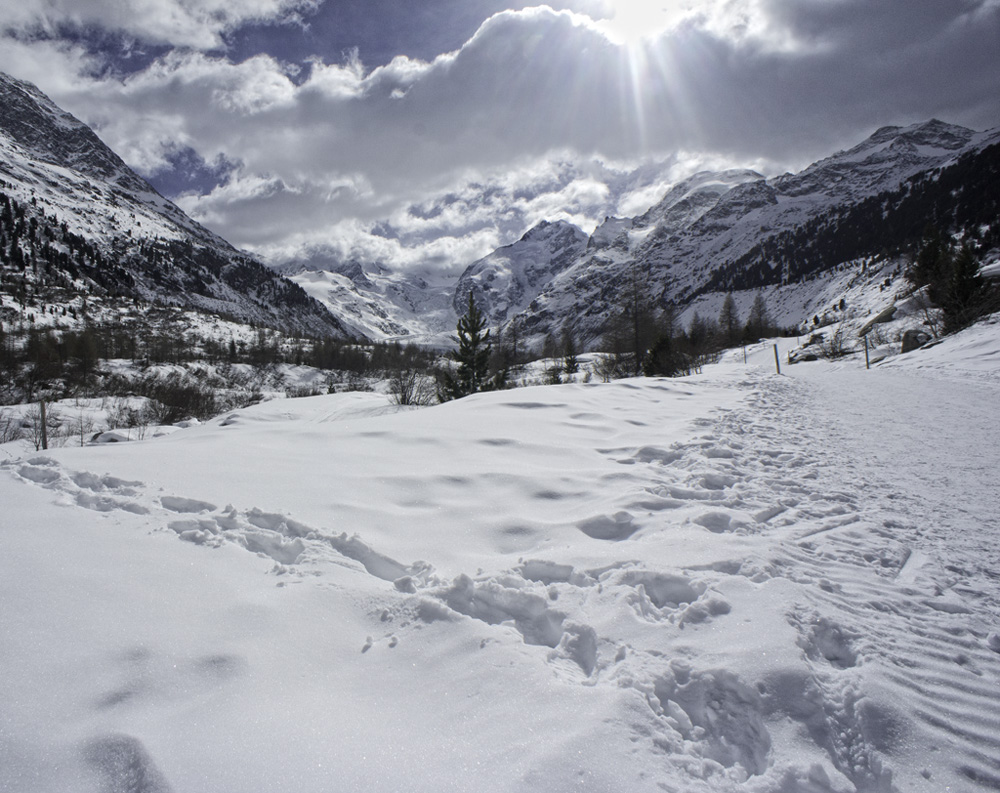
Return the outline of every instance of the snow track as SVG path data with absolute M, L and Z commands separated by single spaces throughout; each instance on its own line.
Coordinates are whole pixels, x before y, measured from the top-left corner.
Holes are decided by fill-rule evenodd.
M 642 381 L 513 392 L 391 418 L 359 402 L 365 420 L 320 421 L 342 449 L 366 450 L 376 462 L 350 459 L 324 475 L 347 495 L 288 509 L 280 469 L 246 467 L 249 486 L 213 488 L 182 472 L 163 485 L 144 475 L 156 467 L 99 452 L 119 473 L 99 474 L 73 467 L 92 452 L 40 455 L 1 465 L 18 481 L 56 493 L 58 503 L 209 548 L 243 548 L 267 560 L 273 583 L 356 592 L 367 624 L 343 628 L 359 679 L 380 668 L 400 708 L 424 688 L 454 691 L 456 703 L 433 702 L 446 717 L 493 721 L 492 713 L 532 713 L 541 698 L 581 715 L 571 741 L 547 720 L 525 765 L 492 783 L 491 790 L 576 789 L 636 790 L 876 793 L 1000 790 L 1000 551 L 995 538 L 1000 501 L 992 479 L 1000 436 L 993 414 L 1000 386 L 817 364 L 796 366 L 787 377 L 731 364 L 692 381 Z M 159 791 L 180 772 L 115 723 L 86 743 L 85 755 L 100 775 L 146 773 Z M 224 436 L 223 450 L 256 425 L 236 415 L 191 437 L 202 451 Z M 317 403 L 299 410 L 293 403 L 260 424 L 266 433 L 340 411 Z M 474 718 L 461 703 L 506 669 L 513 670 L 500 699 L 478 699 Z M 97 696 L 104 719 L 126 711 L 115 689 Z M 254 663 L 214 647 L 196 657 L 224 658 L 250 676 Z M 265 507 L 228 504 L 227 490 L 245 495 L 256 488 Z M 389 450 L 407 450 L 423 462 L 417 467 L 389 462 Z M 436 648 L 441 643 L 469 648 L 450 662 Z M 444 667 L 412 676 L 430 654 Z M 494 762 L 483 742 L 476 762 Z M 331 530 L 354 519 L 357 533 Z M 573 740 L 587 752 L 565 753 Z M 188 481 L 196 497 L 176 485 Z

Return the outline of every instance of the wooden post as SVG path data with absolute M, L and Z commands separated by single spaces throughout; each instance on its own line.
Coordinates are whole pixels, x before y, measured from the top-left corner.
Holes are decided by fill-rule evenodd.
M 48 450 L 47 425 L 46 404 L 44 400 L 40 400 L 40 407 L 41 433 L 41 448 L 44 450 Z
M 776 369 L 777 374 L 781 375 L 780 368 L 779 356 L 778 353 L 777 346 L 776 343 L 773 347 Z
M 869 344 L 867 334 L 864 338 L 865 348 L 866 370 L 870 370 L 869 348 Z
M 742 345 L 743 349 L 743 356 L 744 364 L 748 363 L 747 362 L 746 347 L 745 343 Z

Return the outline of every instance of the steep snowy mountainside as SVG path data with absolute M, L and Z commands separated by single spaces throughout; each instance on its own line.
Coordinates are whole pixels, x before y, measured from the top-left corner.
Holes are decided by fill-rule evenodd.
M 81 191 L 88 197 L 102 199 L 97 202 L 122 210 L 127 199 L 129 214 L 136 212 L 147 225 L 146 229 L 171 240 L 185 234 L 224 248 L 231 248 L 228 243 L 193 220 L 175 205 L 158 194 L 147 182 L 132 171 L 90 128 L 56 105 L 32 84 L 18 80 L 0 72 L 0 129 L 4 134 L 0 139 L 3 150 L 0 168 L 19 166 L 45 186 L 57 189 L 64 180 L 73 183 L 72 190 L 54 190 L 51 197 L 58 202 L 60 192 L 70 193 L 61 204 L 61 219 L 69 222 L 81 209 L 74 193 Z M 115 212 L 116 226 L 124 225 L 120 212 Z M 84 228 L 94 226 L 84 217 L 79 219 Z
M 934 119 L 927 122 L 903 128 L 892 126 L 883 127 L 858 145 L 812 164 L 798 174 L 786 174 L 771 181 L 779 194 L 789 198 L 817 194 L 841 200 L 857 199 L 886 189 L 889 183 L 901 181 L 921 171 L 940 166 L 959 153 L 984 139 L 984 134 Z
M 12 228 L 19 230 L 0 247 L 0 267 L 19 271 L 8 284 L 50 308 L 59 300 L 68 306 L 85 298 L 94 311 L 104 298 L 126 298 L 198 309 L 297 333 L 343 337 L 349 335 L 335 317 L 296 286 L 188 217 L 135 173 L 86 126 L 57 107 L 35 87 L 0 73 L 0 192 L 10 207 Z M 47 265 L 24 274 L 16 264 L 26 258 Z M 19 313 L 41 317 L 40 307 L 22 301 Z
M 721 197 L 735 187 L 748 182 L 762 181 L 765 177 L 753 171 L 734 169 L 721 172 L 701 171 L 674 185 L 658 203 L 641 215 L 631 218 L 608 218 L 591 235 L 588 245 L 588 251 L 598 251 L 613 247 L 622 250 L 637 248 L 649 238 L 666 238 L 678 233 L 699 219 L 716 205 Z
M 634 228 L 655 227 L 659 236 L 667 236 L 687 228 L 715 207 L 723 196 L 741 185 L 757 183 L 764 180 L 762 174 L 749 170 L 735 169 L 721 172 L 701 171 L 674 186 L 660 202 L 634 220 Z
M 789 262 L 778 259 L 759 247 L 764 241 L 794 234 L 806 240 L 831 213 L 846 213 L 894 190 L 934 192 L 934 174 L 960 166 L 964 158 L 983 154 L 998 139 L 998 131 L 979 133 L 935 120 L 903 128 L 885 127 L 857 146 L 817 162 L 800 172 L 767 179 L 748 171 L 697 175 L 673 188 L 655 208 L 632 220 L 611 219 L 595 231 L 586 252 L 545 287 L 517 320 L 536 339 L 572 321 L 582 337 L 593 341 L 621 309 L 623 286 L 640 280 L 646 298 L 655 305 L 684 305 L 709 290 L 723 291 L 788 282 L 853 259 L 881 252 L 887 241 L 876 242 L 882 231 L 882 218 L 866 210 L 864 234 L 855 229 L 827 250 L 850 249 L 842 258 Z M 914 199 L 907 210 L 915 212 L 916 238 L 933 217 Z M 976 185 L 972 193 L 990 191 L 987 185 Z M 976 181 L 965 169 L 961 179 Z
M 776 284 L 792 284 L 832 269 L 845 262 L 890 252 L 904 253 L 915 248 L 929 227 L 939 228 L 970 243 L 981 255 L 1000 248 L 1000 144 L 999 131 L 941 168 L 919 172 L 892 189 L 880 192 L 853 203 L 841 203 L 793 228 L 761 235 L 746 253 L 716 268 L 696 294 Z
M 0 73 L 0 125 L 12 141 L 33 153 L 36 158 L 45 162 L 73 169 L 82 174 L 134 191 L 144 191 L 149 187 L 128 168 L 122 160 L 103 144 L 91 129 L 55 104 L 34 85 Z
M 517 242 L 499 249 L 469 266 L 460 277 L 456 287 L 453 306 L 459 316 L 465 312 L 470 291 L 474 293 L 479 307 L 491 324 L 498 325 L 524 309 L 551 280 L 570 266 L 586 249 L 588 238 L 584 232 L 574 225 L 565 221 L 550 223 L 543 221 L 531 229 Z
M 940 167 L 957 156 L 977 139 L 972 131 L 935 121 L 906 128 L 884 128 L 858 146 L 815 163 L 797 174 L 739 184 L 722 194 L 716 204 L 673 238 L 653 237 L 632 254 L 655 274 L 664 273 L 659 280 L 673 299 L 682 301 L 695 292 L 711 270 L 744 254 L 764 236 L 795 228 L 833 208 L 855 203 L 879 193 L 897 188 L 902 182 L 918 173 Z

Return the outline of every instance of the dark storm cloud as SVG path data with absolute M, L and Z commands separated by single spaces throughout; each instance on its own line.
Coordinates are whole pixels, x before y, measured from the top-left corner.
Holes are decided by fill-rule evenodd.
M 1000 124 L 1000 4 L 989 2 L 942 3 L 931 1 L 849 0 L 845 2 L 816 3 L 805 0 L 770 0 L 766 5 L 772 21 L 771 38 L 734 40 L 697 28 L 671 33 L 673 51 L 682 53 L 690 91 L 704 98 L 699 104 L 706 144 L 739 153 L 759 153 L 771 157 L 816 155 L 818 147 L 853 141 L 877 126 L 923 120 L 934 116 L 982 129 Z

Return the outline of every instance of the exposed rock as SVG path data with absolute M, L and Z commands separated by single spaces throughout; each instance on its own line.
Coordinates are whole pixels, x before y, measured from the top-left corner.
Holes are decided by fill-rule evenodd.
M 924 331 L 917 329 L 909 329 L 903 333 L 901 343 L 901 352 L 906 353 L 919 348 L 928 343 L 932 338 L 930 334 Z

